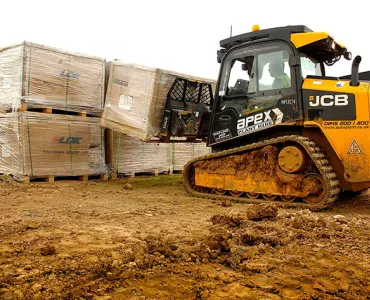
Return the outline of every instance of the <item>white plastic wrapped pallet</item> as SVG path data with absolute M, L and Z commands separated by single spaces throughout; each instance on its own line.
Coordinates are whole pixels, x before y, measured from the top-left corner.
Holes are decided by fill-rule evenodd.
M 112 163 L 112 167 L 115 172 L 122 174 L 149 172 L 156 172 L 160 173 L 170 171 L 182 171 L 184 166 L 187 162 L 195 157 L 204 155 L 210 153 L 210 148 L 206 147 L 206 143 L 180 143 L 162 144 L 142 142 L 132 137 L 117 132 L 113 132 Z
M 212 153 L 211 148 L 206 146 L 206 143 L 194 143 L 194 158 L 197 157 L 205 155 L 210 154 Z
M 196 157 L 205 155 L 211 153 L 211 150 L 208 146 L 207 148 L 205 143 L 174 143 L 170 145 L 170 169 L 173 171 L 182 171 L 187 162 Z
M 169 171 L 169 149 L 168 144 L 146 143 L 126 135 L 114 131 L 113 136 L 113 162 L 112 162 L 115 172 L 122 174 L 129 173 L 156 172 L 160 173 Z
M 18 180 L 22 180 L 27 177 L 64 176 L 99 175 L 104 175 L 107 171 L 104 158 L 104 137 L 103 130 L 100 126 L 100 118 L 86 118 L 77 116 L 26 112 L 21 113 L 15 112 L 0 115 L 0 173 L 11 174 Z
M 99 114 L 103 111 L 104 99 L 105 59 L 80 54 L 66 51 L 50 47 L 28 42 L 24 42 L 21 44 L 0 49 L 0 109 L 5 110 L 16 110 L 24 104 L 29 108 L 50 107 L 56 109 L 72 111 L 85 111 L 88 113 Z
M 205 82 L 211 82 L 214 86 L 214 81 L 189 75 L 181 74 L 176 72 L 131 64 L 125 64 L 115 61 L 108 64 L 109 76 L 104 110 L 102 120 L 102 126 L 125 134 L 139 139 L 143 141 L 147 141 L 159 134 L 166 102 L 167 94 L 176 78 L 178 76 Z

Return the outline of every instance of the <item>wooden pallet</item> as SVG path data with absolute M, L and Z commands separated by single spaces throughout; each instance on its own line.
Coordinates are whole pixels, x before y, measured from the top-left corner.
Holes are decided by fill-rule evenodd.
M 111 175 L 111 179 L 116 179 L 120 177 L 130 177 L 132 178 L 140 176 L 158 176 L 161 174 L 169 174 L 169 172 L 159 172 L 159 170 L 152 170 L 154 171 L 136 172 L 126 172 L 112 173 Z
M 102 113 L 91 113 L 84 110 L 79 111 L 71 110 L 64 110 L 59 108 L 47 107 L 48 106 L 42 107 L 27 107 L 27 105 L 23 104 L 22 103 L 22 107 L 17 111 L 21 112 L 25 112 L 27 111 L 32 112 L 36 112 L 52 114 L 62 114 L 75 115 L 83 117 L 97 117 L 101 118 L 102 117 Z
M 100 180 L 105 181 L 109 179 L 108 174 L 103 174 L 105 175 L 90 175 L 70 176 L 57 176 L 53 175 L 36 177 L 25 177 L 22 181 L 23 183 L 38 182 L 47 182 L 51 183 L 56 181 L 65 180 L 85 181 L 92 180 Z
M 169 173 L 169 175 L 178 174 L 182 174 L 183 172 L 183 170 L 170 170 Z

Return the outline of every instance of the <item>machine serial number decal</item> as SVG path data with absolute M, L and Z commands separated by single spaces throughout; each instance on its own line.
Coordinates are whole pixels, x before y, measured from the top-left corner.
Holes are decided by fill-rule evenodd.
M 212 133 L 215 140 L 215 141 L 219 141 L 224 139 L 231 138 L 232 136 L 230 131 L 229 128 L 228 128 L 215 132 Z
M 279 102 L 283 105 L 295 105 L 297 103 L 296 99 L 284 99 Z

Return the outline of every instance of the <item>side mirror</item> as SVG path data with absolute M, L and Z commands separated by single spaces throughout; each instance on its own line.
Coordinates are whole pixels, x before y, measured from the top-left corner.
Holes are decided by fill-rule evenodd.
M 347 51 L 344 53 L 344 58 L 347 60 L 351 60 L 352 58 L 352 53 Z
M 243 71 L 248 71 L 248 68 L 246 63 L 243 63 L 241 66 Z
M 217 62 L 220 63 L 221 63 L 222 60 L 225 55 L 225 49 L 220 49 L 222 50 L 217 50 Z

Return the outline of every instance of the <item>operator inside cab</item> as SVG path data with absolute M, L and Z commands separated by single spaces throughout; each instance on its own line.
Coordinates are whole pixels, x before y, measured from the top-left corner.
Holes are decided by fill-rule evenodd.
M 270 76 L 274 78 L 274 80 L 271 88 L 273 89 L 277 89 L 286 88 L 290 87 L 291 85 L 290 77 L 285 73 L 284 72 L 284 61 L 280 60 L 275 60 L 271 62 L 270 62 L 268 71 L 269 69 Z

